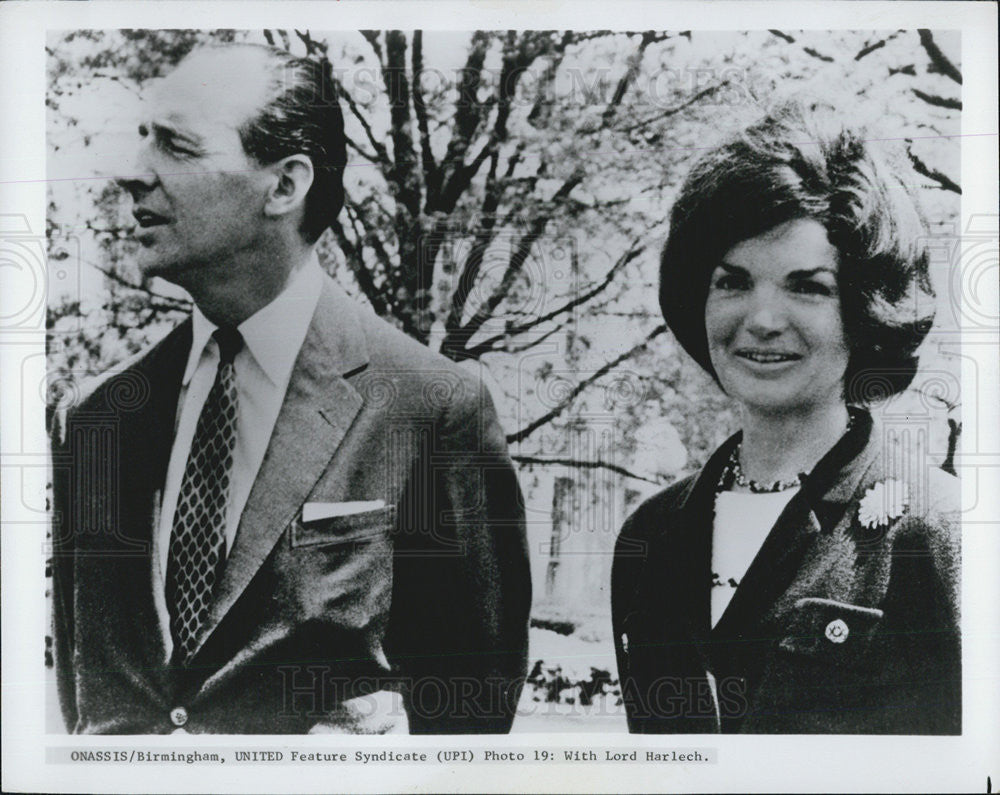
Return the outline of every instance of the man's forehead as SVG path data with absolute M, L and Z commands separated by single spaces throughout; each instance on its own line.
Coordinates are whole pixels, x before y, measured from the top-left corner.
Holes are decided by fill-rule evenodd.
M 256 51 L 239 49 L 229 50 L 220 49 L 193 54 L 153 87 L 147 96 L 147 113 L 166 121 L 187 122 L 196 120 L 209 125 L 217 123 L 235 127 L 256 114 L 270 98 L 270 81 L 267 70 L 266 55 Z

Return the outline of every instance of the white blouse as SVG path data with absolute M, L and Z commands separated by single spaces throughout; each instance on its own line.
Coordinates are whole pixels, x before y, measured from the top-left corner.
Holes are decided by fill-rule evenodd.
M 735 591 L 780 514 L 799 489 L 795 488 L 773 493 L 751 493 L 724 491 L 716 495 L 712 550 L 712 562 L 711 621 L 714 628 L 725 611 Z

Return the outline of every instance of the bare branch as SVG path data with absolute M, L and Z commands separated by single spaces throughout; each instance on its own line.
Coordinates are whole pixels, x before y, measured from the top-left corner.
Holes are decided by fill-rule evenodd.
M 384 68 L 385 65 L 383 53 L 381 46 L 378 39 L 380 31 L 364 29 L 360 31 L 361 35 L 367 40 L 375 54 L 380 65 Z
M 730 84 L 728 79 L 720 83 L 702 90 L 680 104 L 635 124 L 621 130 L 626 133 L 630 133 L 640 129 L 652 123 L 677 114 L 688 108 L 707 96 L 710 96 Z
M 381 164 L 386 174 L 390 173 L 393 167 L 392 161 L 384 144 L 374 135 L 371 125 L 351 95 L 337 79 L 332 79 L 341 97 L 346 101 L 353 116 L 358 120 L 377 155 L 377 162 Z
M 835 60 L 833 57 L 825 55 L 819 52 L 813 48 L 806 47 L 802 50 L 807 54 L 822 61 L 831 63 Z
M 614 93 L 602 115 L 602 125 L 606 127 L 613 119 L 628 89 L 635 79 L 639 72 L 645 50 L 650 44 L 668 37 L 664 34 L 657 34 L 652 31 L 646 31 L 642 35 L 638 48 L 629 58 L 626 72 L 619 81 Z
M 954 110 L 962 110 L 962 103 L 960 100 L 928 94 L 916 88 L 911 88 L 911 90 L 917 97 L 931 105 Z
M 436 191 L 437 181 L 437 167 L 430 144 L 430 136 L 427 110 L 420 82 L 423 71 L 422 40 L 422 30 L 416 30 L 413 34 L 411 49 L 412 89 L 412 99 L 417 119 L 425 183 L 428 193 Z
M 90 261 L 89 264 L 108 279 L 120 285 L 137 292 L 143 293 L 152 299 L 161 302 L 163 306 L 175 309 L 188 310 L 191 305 L 189 301 L 160 294 L 141 284 L 134 283 L 114 271 L 101 266 Z
M 945 75 L 958 84 L 962 84 L 962 76 L 959 70 L 944 54 L 934 41 L 931 31 L 926 29 L 919 29 L 918 32 L 921 43 L 928 55 L 930 59 L 933 70 Z
M 559 465 L 585 469 L 605 469 L 626 477 L 659 485 L 659 481 L 637 474 L 621 466 L 601 461 L 593 461 L 563 458 L 542 458 L 520 455 L 512 455 L 511 459 L 517 463 L 529 465 Z
M 555 334 L 565 329 L 567 324 L 563 322 L 544 334 L 524 344 L 516 346 L 507 346 L 501 349 L 497 347 L 497 351 L 501 350 L 506 353 L 511 354 L 523 353 L 536 347 L 543 343 Z
M 345 134 L 344 136 L 346 144 L 367 160 L 375 165 L 382 165 L 382 161 L 376 153 L 366 150 L 349 136 Z
M 468 341 L 492 316 L 497 307 L 509 292 L 526 261 L 532 247 L 544 231 L 550 218 L 550 214 L 543 214 L 533 220 L 528 231 L 520 239 L 508 262 L 507 267 L 499 285 L 483 303 L 467 324 L 449 334 L 446 340 L 449 355 L 460 357 Z M 579 165 L 551 199 L 555 205 L 564 200 L 583 179 L 584 171 Z
M 647 348 L 651 341 L 666 331 L 666 324 L 660 324 L 649 333 L 644 340 L 609 362 L 582 381 L 578 383 L 558 405 L 517 432 L 507 435 L 506 439 L 509 444 L 520 442 L 540 427 L 550 422 L 568 409 L 579 395 L 592 384 L 597 381 L 625 361 Z
M 468 358 L 477 359 L 485 353 L 496 350 L 496 345 L 504 339 L 526 332 L 540 325 L 555 319 L 590 300 L 607 288 L 621 269 L 641 254 L 645 247 L 635 241 L 629 251 L 622 255 L 609 270 L 603 279 L 593 287 L 554 310 L 525 323 L 514 325 L 509 323 L 504 333 L 496 335 L 467 350 Z
M 859 61 L 871 53 L 885 46 L 887 42 L 887 39 L 883 39 L 875 43 L 867 46 L 866 46 L 856 54 L 854 60 Z
M 947 190 L 961 195 L 962 191 L 960 186 L 940 171 L 931 168 L 920 159 L 912 150 L 910 145 L 912 142 L 908 141 L 907 153 L 914 170 L 918 173 L 937 182 L 941 189 Z
M 387 314 L 388 308 L 383 292 L 375 285 L 373 277 L 363 258 L 360 245 L 356 245 L 349 240 L 339 220 L 335 219 L 331 226 L 340 248 L 344 254 L 347 264 L 360 288 L 371 304 L 376 314 L 383 316 Z
M 442 184 L 445 182 L 445 176 L 464 163 L 465 156 L 473 137 L 481 122 L 483 109 L 477 95 L 481 82 L 481 73 L 492 37 L 488 32 L 476 31 L 472 37 L 466 62 L 461 71 L 457 86 L 458 96 L 456 103 L 452 135 L 440 167 Z M 438 197 L 429 196 L 427 212 L 434 212 L 438 210 Z

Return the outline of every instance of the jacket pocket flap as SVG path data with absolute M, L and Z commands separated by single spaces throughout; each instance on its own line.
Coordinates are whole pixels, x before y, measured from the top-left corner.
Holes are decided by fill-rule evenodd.
M 785 651 L 812 656 L 822 656 L 837 659 L 854 656 L 866 648 L 883 615 L 882 610 L 821 598 L 803 598 L 796 602 L 789 618 L 789 632 L 781 639 L 779 646 Z
M 388 533 L 394 516 L 394 506 L 388 506 L 382 508 L 332 517 L 306 523 L 297 518 L 292 524 L 290 530 L 290 542 L 292 548 L 314 545 L 368 540 Z

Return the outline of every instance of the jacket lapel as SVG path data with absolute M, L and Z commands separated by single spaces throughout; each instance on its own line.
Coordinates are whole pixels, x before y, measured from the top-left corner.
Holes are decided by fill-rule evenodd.
M 165 654 L 156 608 L 151 563 L 160 500 L 172 443 L 177 405 L 183 371 L 191 344 L 191 323 L 189 319 L 180 325 L 132 367 L 110 377 L 105 387 L 109 403 L 126 403 L 128 395 L 136 395 L 136 376 L 142 387 L 137 391 L 148 390 L 148 397 L 133 410 L 123 406 L 115 410 L 119 424 L 119 493 L 115 501 L 120 507 L 120 532 L 115 534 L 121 547 L 121 556 L 104 556 L 111 567 L 105 587 L 113 587 L 122 598 L 109 599 L 109 603 L 127 612 L 120 624 L 131 636 L 131 642 L 118 647 L 136 649 L 140 667 L 129 675 L 154 697 L 157 692 L 145 686 L 141 672 L 159 676 L 161 688 L 163 684 L 161 664 Z
M 710 670 L 711 590 L 711 562 L 712 526 L 716 486 L 725 464 L 740 437 L 736 435 L 724 444 L 708 461 L 691 487 L 665 518 L 666 526 L 678 529 L 668 538 L 659 538 L 665 548 L 650 555 L 651 560 L 667 560 L 666 572 L 655 570 L 655 566 L 645 566 L 645 575 L 649 580 L 641 592 L 650 593 L 655 579 L 663 582 L 658 591 L 665 593 L 662 603 L 652 606 L 653 610 L 668 617 L 674 626 L 668 633 L 668 637 L 675 637 L 678 629 L 685 638 L 684 645 L 694 650 L 704 671 Z
M 314 316 L 294 366 L 288 388 L 263 461 L 241 517 L 237 533 L 212 604 L 207 630 L 202 637 L 201 648 L 248 585 L 327 467 L 363 404 L 363 398 L 343 376 L 363 368 L 368 360 L 366 345 L 356 317 L 357 308 L 327 277 Z

